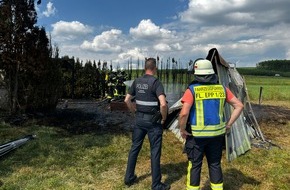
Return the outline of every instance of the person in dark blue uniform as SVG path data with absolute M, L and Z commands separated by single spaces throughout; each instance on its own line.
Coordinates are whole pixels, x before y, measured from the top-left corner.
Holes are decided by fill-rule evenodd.
M 141 77 L 135 79 L 126 96 L 124 100 L 128 107 L 131 112 L 135 114 L 136 125 L 134 127 L 132 137 L 132 145 L 129 153 L 127 167 L 125 177 L 125 184 L 129 186 L 133 185 L 137 180 L 137 176 L 135 173 L 135 169 L 138 155 L 142 147 L 143 142 L 147 133 L 150 142 L 151 160 L 152 188 L 152 190 L 166 190 L 170 189 L 170 185 L 165 184 L 161 182 L 161 171 L 160 162 L 162 142 L 163 127 L 162 126 L 166 120 L 168 107 L 167 106 L 166 96 L 164 90 L 162 83 L 154 76 L 157 72 L 156 61 L 154 58 L 148 58 L 145 62 L 145 74 Z M 154 116 L 157 112 L 161 112 L 161 117 L 159 121 L 153 120 Z M 131 102 L 134 97 L 137 105 L 135 105 Z

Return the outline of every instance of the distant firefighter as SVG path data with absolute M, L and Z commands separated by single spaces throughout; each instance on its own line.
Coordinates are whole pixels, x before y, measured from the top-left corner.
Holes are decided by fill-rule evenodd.
M 126 85 L 124 83 L 127 79 L 128 81 L 128 77 L 124 69 L 122 68 L 118 71 L 117 76 L 117 81 L 116 88 L 119 96 L 124 97 L 126 93 Z

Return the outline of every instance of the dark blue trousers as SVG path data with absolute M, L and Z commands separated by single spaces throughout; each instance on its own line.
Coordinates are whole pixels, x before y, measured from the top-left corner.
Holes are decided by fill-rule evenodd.
M 189 137 L 186 141 L 185 148 L 188 158 L 189 162 L 190 160 L 192 164 L 192 166 L 189 172 L 190 178 L 190 185 L 193 186 L 199 186 L 200 184 L 200 177 L 203 158 L 204 154 L 206 156 L 208 164 L 209 170 L 209 175 L 211 183 L 218 184 L 223 183 L 223 176 L 221 167 L 222 149 L 224 140 L 224 136 L 222 134 L 222 136 L 207 138 L 199 138 Z
M 135 169 L 138 156 L 139 153 L 142 147 L 143 142 L 146 135 L 147 133 L 149 140 L 150 144 L 151 160 L 151 165 L 152 185 L 152 189 L 157 189 L 161 182 L 161 173 L 160 162 L 162 143 L 162 139 L 163 129 L 161 124 L 156 123 L 152 123 L 149 117 L 148 118 L 144 116 L 140 115 L 136 115 L 136 124 L 133 130 L 132 139 L 132 145 L 129 153 L 126 173 L 125 176 L 125 181 L 129 181 L 134 178 L 133 177 L 135 174 Z

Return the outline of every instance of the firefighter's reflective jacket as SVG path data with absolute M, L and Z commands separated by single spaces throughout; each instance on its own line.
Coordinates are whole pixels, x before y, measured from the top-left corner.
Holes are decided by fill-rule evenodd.
M 194 97 L 194 103 L 190 111 L 189 122 L 191 127 L 192 135 L 195 137 L 212 137 L 221 135 L 225 133 L 225 122 L 223 113 L 226 96 L 226 92 L 225 88 L 221 85 L 209 85 L 193 84 L 189 86 L 189 87 Z

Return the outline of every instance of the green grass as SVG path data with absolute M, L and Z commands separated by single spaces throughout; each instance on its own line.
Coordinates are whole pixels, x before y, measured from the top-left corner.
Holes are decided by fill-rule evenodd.
M 111 182 L 116 180 L 121 186 L 122 182 L 123 165 L 125 164 L 127 156 L 126 153 L 130 142 L 128 134 L 122 134 L 115 136 L 108 134 L 98 135 L 98 136 L 91 134 L 71 136 L 64 131 L 59 129 L 41 126 L 35 126 L 22 128 L 12 128 L 8 126 L 2 125 L 0 130 L 4 133 L 14 134 L 15 137 L 24 135 L 17 135 L 19 129 L 22 131 L 19 133 L 32 133 L 37 135 L 37 138 L 28 142 L 24 145 L 5 156 L 1 159 L 0 168 L 0 179 L 3 184 L 0 188 L 3 189 L 98 189 L 97 187 L 101 186 L 104 181 L 110 181 L 111 183 L 108 189 L 112 189 L 116 184 Z M 3 135 L 1 139 L 5 139 Z
M 251 101 L 258 101 L 259 99 L 260 93 L 260 89 L 262 86 L 262 101 L 290 101 L 290 78 L 282 77 L 272 77 L 261 76 L 245 75 L 245 80 L 249 95 Z
M 42 190 L 54 189 L 67 190 L 92 189 L 99 190 L 112 189 L 149 190 L 151 184 L 150 163 L 149 144 L 146 138 L 143 148 L 140 153 L 138 163 L 136 168 L 136 172 L 140 178 L 140 182 L 128 189 L 123 183 L 128 153 L 131 143 L 131 139 L 130 132 L 125 132 L 118 134 L 112 134 L 108 133 L 96 134 L 70 135 L 64 130 L 53 127 L 38 126 L 12 127 L 3 123 L 0 125 L 1 139 L 1 143 L 20 137 L 26 134 L 36 134 L 37 138 L 28 142 L 16 150 L 1 158 L 0 163 L 0 178 L 1 184 L 0 189 L 10 190 Z M 270 150 L 252 148 L 252 150 L 230 163 L 226 161 L 224 156 L 222 162 L 224 172 L 225 184 L 225 189 L 243 189 L 247 190 L 258 189 L 290 189 L 290 164 L 289 160 L 290 156 L 290 147 L 289 142 L 290 126 L 288 122 L 288 126 L 276 126 L 277 128 L 270 132 L 276 136 L 273 140 L 283 147 L 283 149 L 274 148 Z M 163 179 L 166 182 L 171 184 L 173 190 L 185 189 L 186 173 L 187 164 L 186 157 L 182 152 L 183 146 L 174 136 L 171 131 L 165 131 L 164 134 L 162 160 L 161 159 Z M 202 185 L 205 189 L 209 189 L 208 174 L 205 163 L 202 170 Z M 278 132 L 283 128 L 283 134 Z M 281 136 L 285 137 L 280 142 Z

